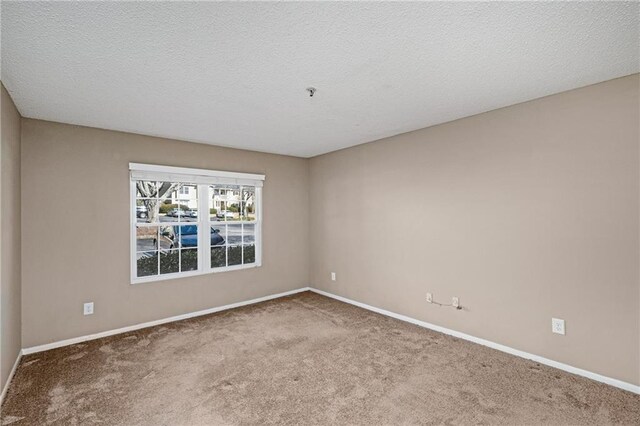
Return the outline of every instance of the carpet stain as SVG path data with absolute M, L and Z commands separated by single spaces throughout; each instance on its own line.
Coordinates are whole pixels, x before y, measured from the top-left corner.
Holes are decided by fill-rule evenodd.
M 304 425 L 348 424 L 561 424 L 640 424 L 640 396 L 581 377 L 348 305 L 307 291 L 289 297 L 83 343 L 23 357 L 2 406 L 2 425 L 235 425 L 299 424 Z
M 75 361 L 80 359 L 86 355 L 86 352 L 80 352 L 67 357 L 63 360 L 68 361 Z
M 3 416 L 2 419 L 1 425 L 7 425 L 14 424 L 19 421 L 24 419 L 23 417 L 9 416 Z

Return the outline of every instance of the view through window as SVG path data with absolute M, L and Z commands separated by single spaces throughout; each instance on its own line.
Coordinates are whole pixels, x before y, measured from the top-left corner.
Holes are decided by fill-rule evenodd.
M 172 172 L 173 168 L 162 166 L 138 165 L 144 170 L 138 170 L 132 165 L 131 180 L 132 202 L 132 254 L 132 282 L 145 281 L 260 266 L 260 235 L 261 227 L 260 214 L 262 182 L 263 176 L 237 173 L 184 169 Z

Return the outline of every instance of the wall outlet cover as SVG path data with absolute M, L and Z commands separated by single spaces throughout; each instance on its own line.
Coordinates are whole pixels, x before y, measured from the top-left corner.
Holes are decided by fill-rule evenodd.
M 565 335 L 565 321 L 562 319 L 552 318 L 552 332 L 557 334 L 564 335 Z
M 460 307 L 459 306 L 459 298 L 457 297 L 452 297 L 452 306 L 456 308 Z
M 336 281 L 336 274 L 335 272 L 331 272 L 331 279 L 332 281 Z
M 426 297 L 426 301 L 429 303 L 432 303 L 433 301 L 433 297 L 432 293 L 427 293 Z
M 92 315 L 94 312 L 94 303 L 92 302 L 87 302 L 89 303 L 84 303 L 84 307 L 83 312 L 84 315 Z

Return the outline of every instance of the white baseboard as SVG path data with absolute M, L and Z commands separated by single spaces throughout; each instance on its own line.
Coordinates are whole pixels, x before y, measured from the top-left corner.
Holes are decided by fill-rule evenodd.
M 226 310 L 275 299 L 310 290 L 309 286 L 298 289 L 231 304 L 175 316 L 111 330 L 50 343 L 22 349 L 22 354 L 27 355 L 48 350 L 83 342 L 119 334 L 163 324 L 196 317 Z
M 287 296 L 305 291 L 309 291 L 387 316 L 488 347 L 523 358 L 527 359 L 619 388 L 635 393 L 640 395 L 640 386 L 605 376 L 532 354 L 500 344 L 406 316 L 372 306 L 330 293 L 310 287 L 304 287 L 298 289 L 222 306 L 125 327 L 92 334 L 23 349 L 18 357 L 0 397 L 0 403 L 4 396 L 18 364 L 21 356 L 35 353 L 83 342 L 167 323 L 196 317 L 239 307 Z
M 1 406 L 10 384 L 14 376 L 17 369 L 19 363 L 23 354 L 24 353 L 20 350 L 11 371 L 8 376 L 1 393 L 0 396 L 0 406 Z
M 581 376 L 619 388 L 638 394 L 640 394 L 640 386 L 605 376 L 559 362 L 493 342 L 423 321 L 372 306 L 314 288 L 309 288 L 312 292 L 344 302 L 365 309 L 400 320 L 475 343 L 485 346 L 513 355 L 530 360 L 574 374 Z

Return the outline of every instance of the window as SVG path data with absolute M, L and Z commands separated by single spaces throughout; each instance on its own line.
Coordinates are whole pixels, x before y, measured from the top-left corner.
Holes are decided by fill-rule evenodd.
M 264 175 L 181 168 L 130 163 L 131 191 L 131 282 L 137 283 L 261 266 L 261 198 Z

